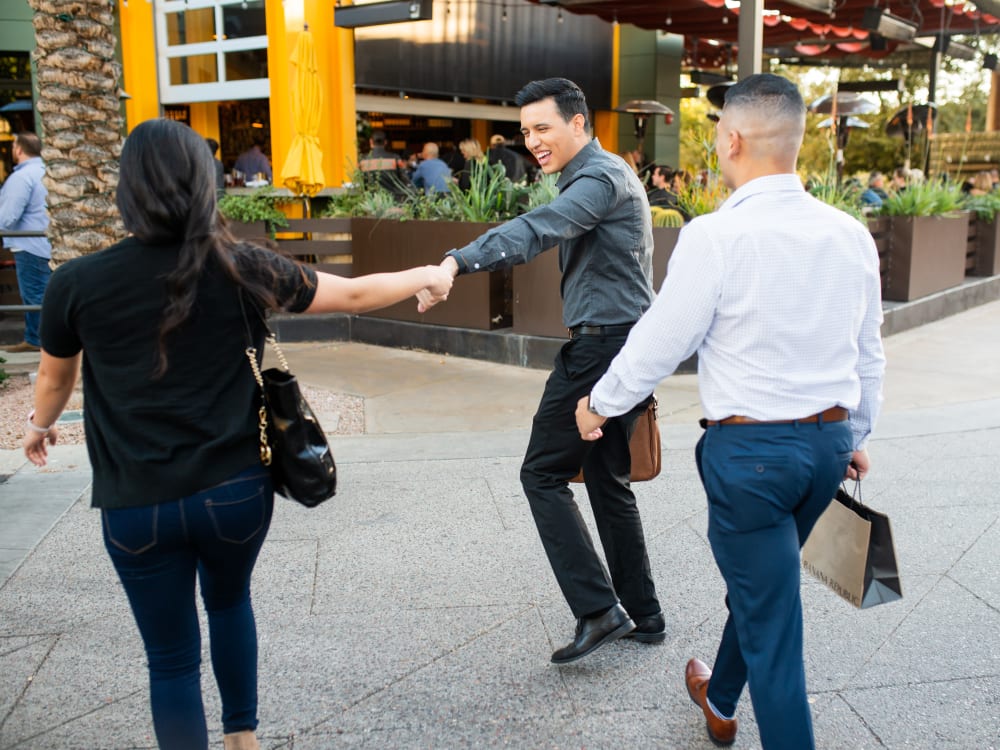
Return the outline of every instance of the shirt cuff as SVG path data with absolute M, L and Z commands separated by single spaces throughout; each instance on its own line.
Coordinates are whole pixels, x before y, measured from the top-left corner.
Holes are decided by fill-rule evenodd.
M 458 273 L 461 274 L 469 273 L 471 269 L 469 264 L 463 256 L 460 249 L 453 249 L 444 254 L 453 258 L 456 262 L 458 266 Z

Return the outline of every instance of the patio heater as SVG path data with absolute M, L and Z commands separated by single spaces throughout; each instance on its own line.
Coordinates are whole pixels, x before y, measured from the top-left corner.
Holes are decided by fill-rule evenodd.
M 841 182 L 844 165 L 844 154 L 853 120 L 859 115 L 871 114 L 878 111 L 880 107 L 877 103 L 865 98 L 854 92 L 839 92 L 832 95 L 828 95 L 814 101 L 809 108 L 811 112 L 830 115 L 831 123 L 835 128 L 835 136 L 836 152 L 835 156 L 837 185 Z
M 670 108 L 654 100 L 631 100 L 613 109 L 617 112 L 632 114 L 634 119 L 634 132 L 637 142 L 637 149 L 645 159 L 643 147 L 647 123 L 650 116 L 663 115 L 667 124 L 671 124 L 674 114 Z

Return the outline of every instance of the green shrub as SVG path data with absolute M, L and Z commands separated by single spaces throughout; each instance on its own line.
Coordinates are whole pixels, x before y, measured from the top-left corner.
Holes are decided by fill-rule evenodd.
M 880 214 L 892 216 L 937 216 L 958 213 L 964 208 L 964 198 L 958 185 L 940 180 L 932 180 L 927 182 L 911 184 L 903 190 L 890 194 L 883 202 Z
M 969 210 L 974 212 L 979 220 L 986 222 L 993 222 L 998 211 L 1000 211 L 1000 193 L 995 191 L 982 195 L 967 195 L 964 202 L 964 206 Z
M 276 206 L 280 203 L 289 202 L 289 198 L 275 195 L 273 186 L 263 186 L 246 195 L 228 194 L 219 199 L 218 211 L 228 220 L 249 223 L 264 221 L 267 225 L 272 237 L 277 229 L 288 226 L 287 217 Z

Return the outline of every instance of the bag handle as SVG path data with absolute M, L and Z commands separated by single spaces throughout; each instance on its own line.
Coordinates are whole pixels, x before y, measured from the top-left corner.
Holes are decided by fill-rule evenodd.
M 291 371 L 283 352 L 277 342 L 276 337 L 268 325 L 266 317 L 257 304 L 251 299 L 249 303 L 257 314 L 266 332 L 266 342 L 272 347 L 278 360 L 279 368 L 287 373 Z M 247 316 L 244 298 L 244 289 L 240 286 L 239 293 L 239 301 L 243 318 L 248 352 L 251 348 L 256 355 L 256 349 L 253 345 L 251 330 Z M 263 388 L 262 380 L 258 377 L 258 383 Z
M 251 331 L 245 307 L 243 289 L 240 287 L 238 294 L 247 345 L 245 351 L 251 370 L 259 388 L 261 402 L 258 410 L 259 450 L 261 461 L 264 466 L 270 466 L 272 459 L 272 452 L 267 438 L 268 418 L 266 399 L 263 380 L 257 356 L 257 350 L 253 343 Z M 284 365 L 287 372 L 287 365 L 281 352 L 278 348 L 279 359 Z M 265 328 L 268 332 L 269 339 L 273 340 L 273 336 L 264 320 Z
M 841 488 L 846 496 L 850 497 L 853 506 L 863 507 L 861 488 L 861 479 L 854 479 L 854 486 L 852 491 L 847 491 L 846 480 L 842 480 Z

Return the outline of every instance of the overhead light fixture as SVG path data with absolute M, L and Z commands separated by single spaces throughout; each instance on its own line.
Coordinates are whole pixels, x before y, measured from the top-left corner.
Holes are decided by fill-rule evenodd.
M 354 28 L 432 19 L 432 0 L 391 0 L 387 2 L 379 2 L 347 6 L 335 6 L 334 11 L 334 26 L 341 28 Z
M 837 83 L 837 92 L 868 92 L 881 91 L 901 93 L 904 89 L 903 80 L 901 79 L 858 81 L 841 81 Z
M 891 14 L 881 8 L 871 7 L 865 9 L 862 21 L 863 28 L 876 32 L 883 37 L 901 41 L 909 41 L 914 38 L 919 27 L 917 23 Z
M 834 5 L 833 0 L 786 0 L 787 3 L 807 10 L 824 13 L 828 15 L 833 15 Z
M 941 53 L 953 58 L 965 60 L 974 60 L 976 57 L 976 50 L 970 46 L 954 41 L 949 35 L 939 35 L 935 40 L 933 51 Z

